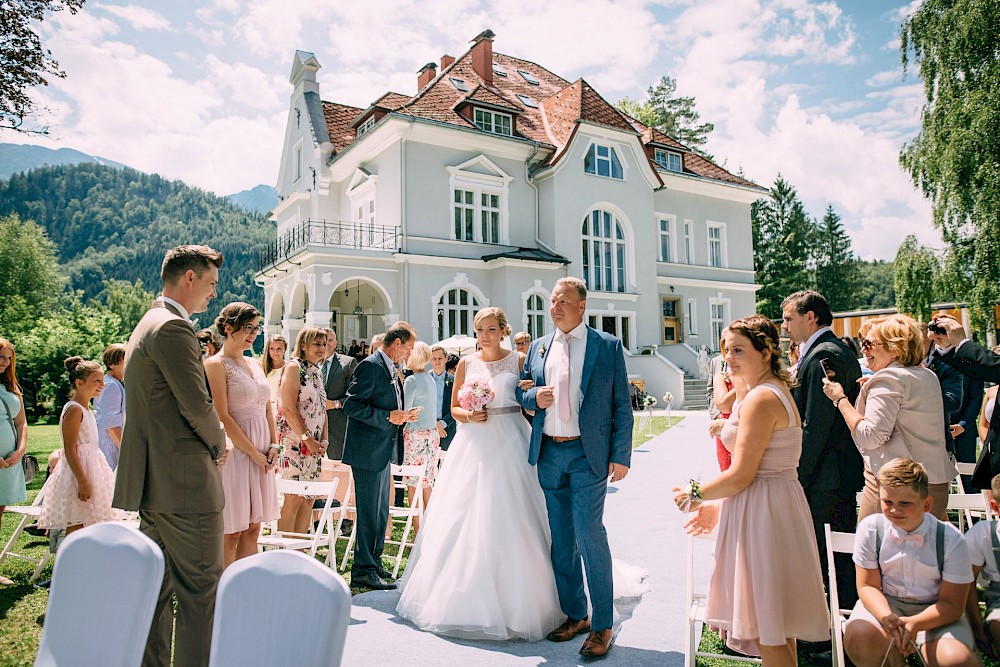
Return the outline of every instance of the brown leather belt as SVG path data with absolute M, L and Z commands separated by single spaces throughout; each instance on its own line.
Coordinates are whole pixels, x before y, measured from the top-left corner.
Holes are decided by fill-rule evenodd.
M 574 436 L 570 437 L 562 436 L 551 436 L 545 435 L 545 437 L 555 442 L 559 443 L 563 443 L 578 440 L 580 439 L 580 436 Z

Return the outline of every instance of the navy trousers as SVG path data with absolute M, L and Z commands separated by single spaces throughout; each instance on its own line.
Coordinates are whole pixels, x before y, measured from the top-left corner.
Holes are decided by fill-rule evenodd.
M 607 475 L 595 475 L 586 457 L 580 439 L 559 443 L 543 436 L 537 467 L 538 478 L 545 496 L 552 541 L 551 557 L 562 611 L 570 618 L 577 620 L 588 617 L 588 606 L 583 583 L 583 566 L 585 566 L 592 607 L 591 628 L 596 631 L 611 628 L 613 621 L 612 561 L 603 519 L 604 504 L 607 492 Z

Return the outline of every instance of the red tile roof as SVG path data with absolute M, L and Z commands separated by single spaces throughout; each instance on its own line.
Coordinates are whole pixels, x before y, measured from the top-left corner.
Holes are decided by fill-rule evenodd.
M 573 84 L 535 63 L 499 53 L 493 53 L 493 62 L 507 71 L 507 76 L 501 76 L 494 71 L 492 85 L 488 85 L 473 70 L 471 49 L 438 73 L 437 77 L 412 97 L 390 91 L 371 104 L 398 113 L 468 128 L 475 128 L 475 124 L 459 113 L 463 102 L 477 102 L 508 109 L 515 113 L 515 135 L 555 147 L 558 153 L 569 141 L 579 121 L 591 122 L 629 132 L 640 133 L 644 145 L 653 142 L 675 147 L 682 151 L 685 173 L 741 185 L 758 186 L 691 152 L 676 140 L 631 118 L 618 110 L 581 78 Z M 348 125 L 364 110 L 330 102 L 323 102 L 324 112 L 336 153 L 343 150 L 355 139 L 355 130 Z M 448 79 L 453 77 L 463 79 L 472 92 L 460 92 Z M 518 98 L 518 94 L 530 97 L 538 104 L 538 109 L 527 105 Z M 517 70 L 527 71 L 539 84 L 529 83 Z

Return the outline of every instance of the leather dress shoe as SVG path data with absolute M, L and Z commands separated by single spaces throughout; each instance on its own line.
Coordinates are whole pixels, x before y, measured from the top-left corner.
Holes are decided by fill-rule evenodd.
M 398 587 L 395 583 L 385 581 L 376 574 L 372 574 L 355 578 L 352 578 L 350 586 L 353 588 L 366 588 L 374 590 L 394 590 Z
M 579 652 L 582 655 L 588 657 L 600 657 L 607 654 L 614 640 L 614 636 L 612 627 L 607 629 L 598 631 L 591 631 Z
M 384 580 L 391 582 L 393 578 L 392 572 L 381 565 L 377 565 L 375 572 L 378 577 Z
M 588 618 L 577 620 L 567 618 L 565 622 L 546 636 L 549 641 L 562 642 L 570 640 L 576 636 L 590 630 L 590 623 Z

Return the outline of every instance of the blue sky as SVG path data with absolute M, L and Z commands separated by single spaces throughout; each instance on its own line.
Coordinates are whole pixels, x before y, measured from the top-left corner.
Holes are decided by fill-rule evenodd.
M 69 76 L 37 91 L 37 100 L 49 108 L 50 138 L 29 138 L 9 132 L 0 133 L 0 141 L 71 147 L 224 194 L 275 181 L 290 90 L 287 78 L 295 48 L 314 52 L 323 66 L 319 74 L 322 98 L 363 107 L 387 90 L 410 94 L 416 91 L 416 71 L 426 62 L 464 53 L 473 37 L 487 27 L 495 32 L 494 50 L 535 61 L 571 81 L 583 76 L 609 100 L 644 97 L 646 88 L 665 73 L 678 80 L 678 93 L 695 96 L 702 118 L 717 125 L 706 148 L 724 165 L 768 187 L 779 173 L 796 186 L 810 214 L 819 217 L 831 203 L 843 219 L 861 257 L 891 259 L 905 234 L 913 233 L 930 246 L 940 247 L 940 237 L 930 224 L 930 208 L 898 166 L 898 150 L 918 132 L 922 87 L 912 72 L 903 79 L 898 44 L 899 23 L 921 2 L 845 0 L 493 0 L 349 0 L 220 0 L 134 3 L 90 0 L 78 15 L 55 14 L 41 26 L 44 39 Z

